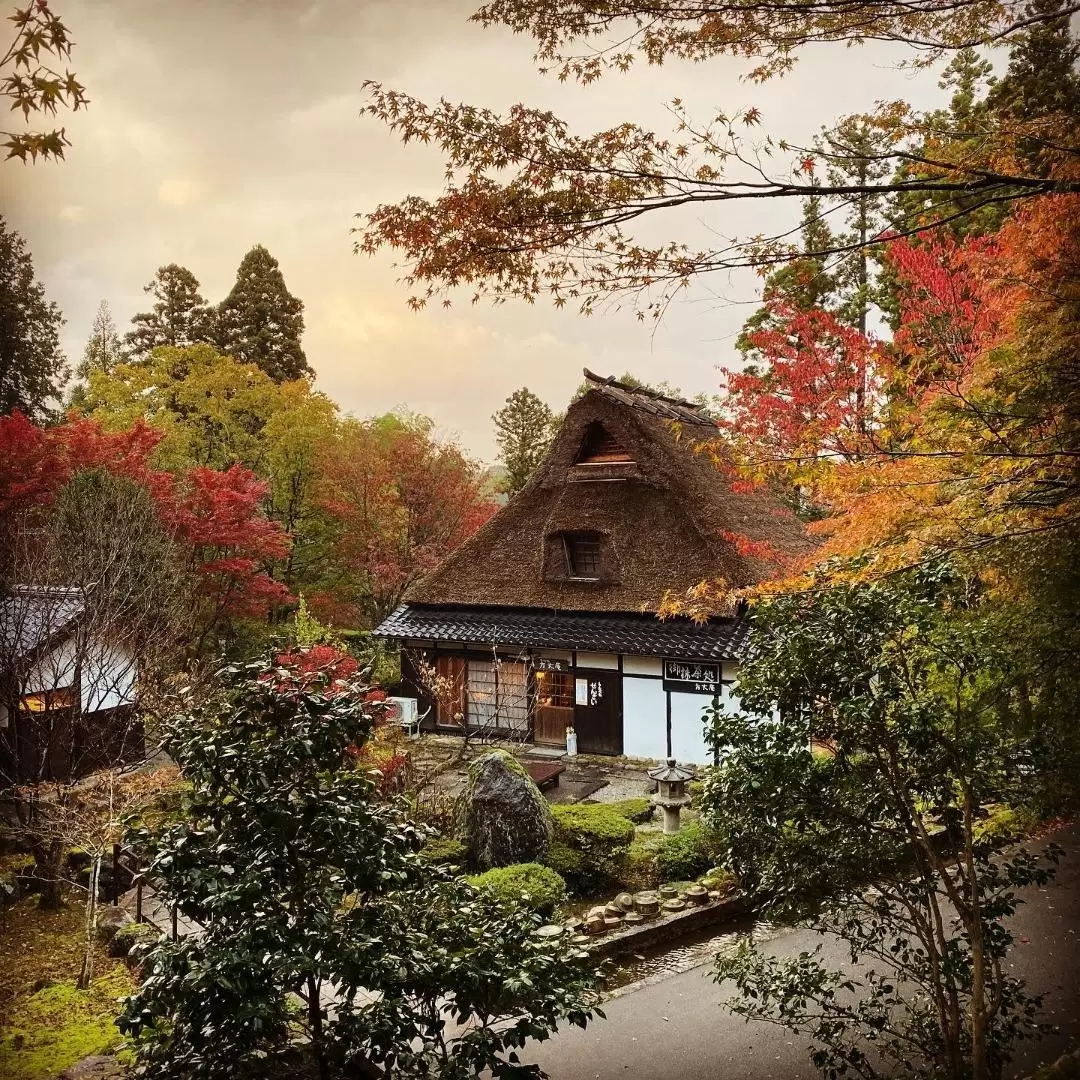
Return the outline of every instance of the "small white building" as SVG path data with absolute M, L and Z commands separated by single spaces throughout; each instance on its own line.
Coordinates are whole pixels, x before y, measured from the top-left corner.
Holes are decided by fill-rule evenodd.
M 708 762 L 702 714 L 713 699 L 729 700 L 747 627 L 733 605 L 701 623 L 686 617 L 658 619 L 665 595 L 683 596 L 700 583 L 721 580 L 731 589 L 759 582 L 776 573 L 776 558 L 804 553 L 809 543 L 793 515 L 763 492 L 742 490 L 700 450 L 716 437 L 715 424 L 698 406 L 586 373 L 592 388 L 572 404 L 548 457 L 519 494 L 410 593 L 406 601 L 375 632 L 402 645 L 403 682 L 428 711 L 425 727 L 450 732 L 471 729 L 564 749 L 567 729 L 574 728 L 580 752 Z
M 131 723 L 136 694 L 137 664 L 130 651 L 106 639 L 92 624 L 83 590 L 41 586 L 18 586 L 0 601 L 0 775 L 10 783 L 72 778 L 127 757 L 141 749 L 141 735 Z

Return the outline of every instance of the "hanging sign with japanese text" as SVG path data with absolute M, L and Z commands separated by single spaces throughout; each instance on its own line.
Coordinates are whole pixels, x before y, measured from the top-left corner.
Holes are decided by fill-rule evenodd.
M 715 695 L 720 693 L 722 688 L 720 664 L 666 659 L 663 668 L 663 686 L 664 690 Z

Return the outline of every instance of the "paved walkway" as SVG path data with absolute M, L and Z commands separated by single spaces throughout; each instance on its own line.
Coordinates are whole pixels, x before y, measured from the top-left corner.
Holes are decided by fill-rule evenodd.
M 711 965 L 705 965 L 620 996 L 604 1005 L 607 1021 L 597 1021 L 585 1031 L 566 1029 L 549 1043 L 527 1049 L 525 1059 L 538 1061 L 554 1080 L 583 1080 L 616 1078 L 650 1080 L 667 1075 L 684 1080 L 820 1080 L 820 1073 L 809 1065 L 805 1042 L 772 1025 L 746 1022 L 722 1008 L 725 991 L 710 980 Z M 1053 838 L 1067 850 L 1054 883 L 1045 889 L 1029 889 L 1013 924 L 1019 935 L 1010 969 L 1028 981 L 1029 990 L 1046 996 L 1045 1019 L 1061 1026 L 1061 1033 L 1024 1047 L 1007 1076 L 1027 1076 L 1041 1063 L 1055 1058 L 1080 1037 L 1080 829 L 1072 827 Z M 764 947 L 774 955 L 795 955 L 822 943 L 828 963 L 850 967 L 845 946 L 812 931 L 787 931 L 768 941 Z

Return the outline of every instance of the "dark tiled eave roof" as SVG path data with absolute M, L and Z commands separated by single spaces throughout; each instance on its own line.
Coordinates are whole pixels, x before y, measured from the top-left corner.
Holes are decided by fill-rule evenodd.
M 748 627 L 743 619 L 715 620 L 700 625 L 687 619 L 660 620 L 650 615 L 614 615 L 491 608 L 401 606 L 375 630 L 375 636 L 400 640 L 450 642 L 490 647 L 595 651 L 686 659 L 737 660 L 744 648 Z

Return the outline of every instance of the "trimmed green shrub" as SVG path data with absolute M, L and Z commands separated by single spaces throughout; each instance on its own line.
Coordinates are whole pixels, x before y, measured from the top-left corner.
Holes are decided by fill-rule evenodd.
M 722 848 L 720 837 L 700 823 L 692 822 L 683 826 L 678 833 L 670 836 L 658 833 L 638 837 L 629 851 L 627 884 L 643 887 L 652 887 L 661 883 L 691 881 L 713 868 Z
M 420 851 L 421 857 L 433 864 L 444 865 L 457 869 L 464 867 L 468 854 L 467 845 L 456 839 L 449 837 L 436 837 L 426 843 Z
M 543 916 L 550 916 L 559 905 L 566 901 L 567 893 L 566 883 L 561 875 L 549 867 L 534 863 L 524 863 L 492 869 L 481 874 L 470 876 L 467 880 L 477 889 L 491 892 L 504 899 L 523 903 Z
M 635 890 L 656 888 L 661 882 L 655 856 L 655 844 L 639 834 L 632 843 L 627 856 L 627 867 L 623 882 L 627 887 Z
M 606 804 L 553 805 L 552 810 L 555 826 L 555 833 L 546 864 L 563 874 L 574 893 L 586 895 L 611 887 L 622 881 L 626 873 L 627 857 L 635 832 L 633 823 Z

